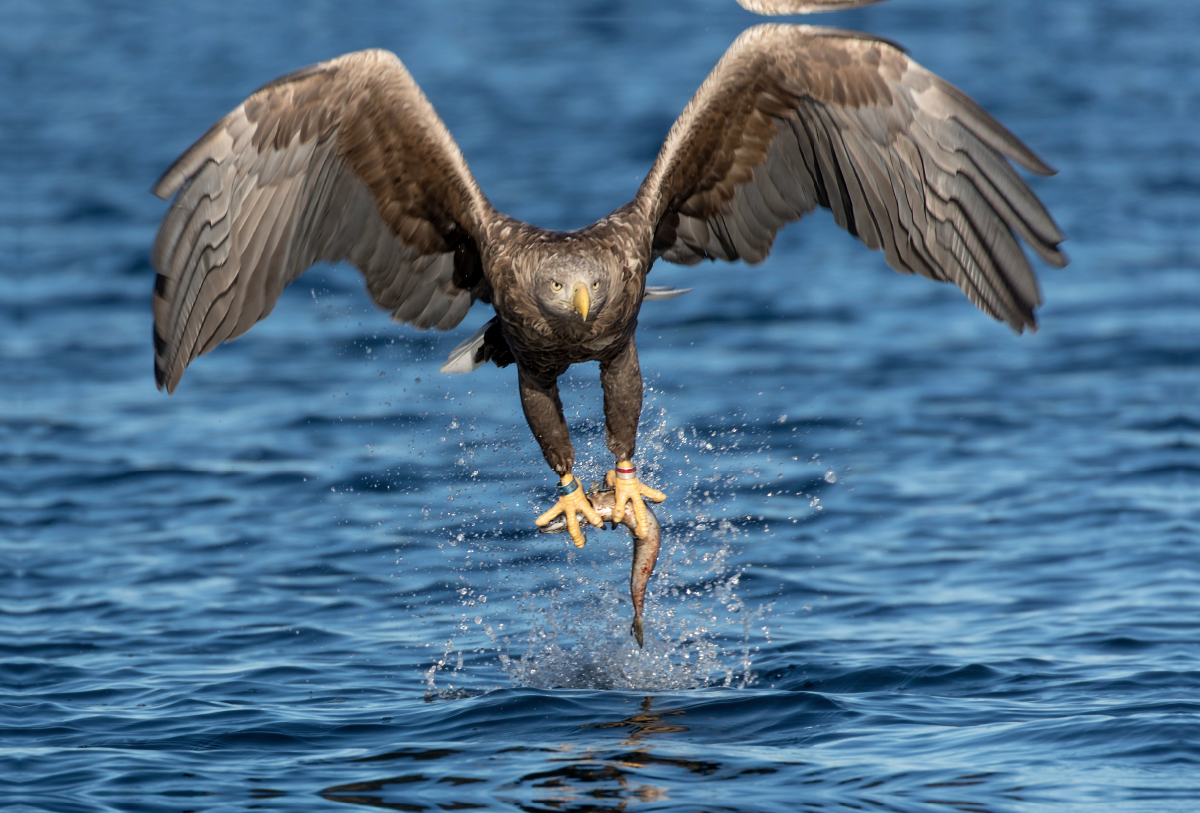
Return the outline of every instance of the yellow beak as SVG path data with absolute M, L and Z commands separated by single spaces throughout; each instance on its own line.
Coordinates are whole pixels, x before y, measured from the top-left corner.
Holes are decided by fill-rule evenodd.
M 582 283 L 576 283 L 574 287 L 571 302 L 572 307 L 586 322 L 590 304 L 590 299 L 587 287 Z

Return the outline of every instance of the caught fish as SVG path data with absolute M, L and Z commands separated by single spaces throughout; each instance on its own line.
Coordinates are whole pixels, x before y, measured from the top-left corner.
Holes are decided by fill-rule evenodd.
M 645 538 L 639 538 L 636 532 L 636 520 L 631 503 L 625 504 L 625 516 L 614 520 L 613 515 L 615 492 L 612 488 L 592 489 L 587 496 L 593 507 L 603 521 L 611 523 L 614 528 L 618 524 L 623 524 L 628 528 L 634 543 L 634 551 L 630 582 L 630 594 L 634 609 L 634 617 L 631 627 L 631 633 L 637 641 L 639 648 L 643 646 L 643 633 L 642 616 L 646 587 L 656 565 L 661 543 L 661 530 L 657 519 L 650 507 L 646 505 L 646 523 L 648 532 Z M 556 517 L 545 526 L 539 529 L 541 533 L 561 533 L 569 530 L 565 512 Z M 582 526 L 586 527 L 586 518 L 578 514 Z

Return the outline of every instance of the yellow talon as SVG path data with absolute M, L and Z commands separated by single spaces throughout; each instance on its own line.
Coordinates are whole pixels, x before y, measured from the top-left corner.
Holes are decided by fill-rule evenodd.
M 586 538 L 580 527 L 577 514 L 581 512 L 593 526 L 603 527 L 602 521 L 572 474 L 563 475 L 559 489 L 559 498 L 555 506 L 535 520 L 535 525 L 544 526 L 561 513 L 565 513 L 570 534 L 576 547 L 581 548 L 585 546 Z
M 625 515 L 627 501 L 633 510 L 637 528 L 636 532 L 639 537 L 645 538 L 648 531 L 645 507 L 642 498 L 646 497 L 657 504 L 667 499 L 664 493 L 643 484 L 635 477 L 633 464 L 629 461 L 618 461 L 617 468 L 608 472 L 606 476 L 606 483 L 615 489 L 613 516 L 615 522 Z M 624 477 L 619 477 L 617 469 L 623 470 Z

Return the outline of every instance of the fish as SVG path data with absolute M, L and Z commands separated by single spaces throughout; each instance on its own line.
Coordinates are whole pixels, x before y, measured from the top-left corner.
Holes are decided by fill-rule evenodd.
M 634 547 L 630 581 L 630 594 L 634 610 L 631 632 L 641 649 L 644 644 L 643 611 L 646 587 L 656 565 L 661 545 L 661 530 L 659 522 L 650 506 L 646 505 L 646 516 L 647 534 L 643 539 L 636 534 L 636 518 L 631 504 L 626 502 L 624 518 L 613 519 L 615 489 L 594 487 L 586 495 L 600 518 L 615 528 L 619 524 L 626 525 L 633 539 Z M 542 533 L 563 533 L 569 529 L 565 512 L 554 518 L 550 523 L 538 530 Z M 582 528 L 587 526 L 587 519 L 580 513 L 578 517 Z

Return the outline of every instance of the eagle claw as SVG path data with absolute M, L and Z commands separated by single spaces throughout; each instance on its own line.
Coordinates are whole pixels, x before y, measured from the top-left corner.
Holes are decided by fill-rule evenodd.
M 664 493 L 643 484 L 635 477 L 628 479 L 617 478 L 616 470 L 610 470 L 606 476 L 606 484 L 615 489 L 615 496 L 613 512 L 614 522 L 625 515 L 627 503 L 632 508 L 636 522 L 636 533 L 638 537 L 645 538 L 648 532 L 645 506 L 642 498 L 646 497 L 657 504 L 667 499 Z M 632 464 L 625 461 L 617 463 L 620 466 L 632 468 Z
M 582 513 L 592 525 L 603 528 L 603 522 L 572 474 L 562 476 L 562 487 L 566 487 L 574 482 L 576 486 L 575 490 L 569 493 L 563 494 L 560 486 L 560 496 L 555 506 L 535 520 L 536 525 L 545 526 L 556 516 L 565 512 L 569 532 L 576 547 L 581 548 L 585 546 L 586 538 L 580 527 L 577 513 Z

